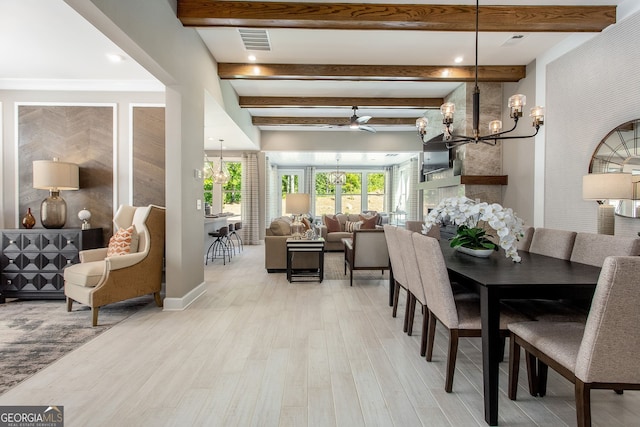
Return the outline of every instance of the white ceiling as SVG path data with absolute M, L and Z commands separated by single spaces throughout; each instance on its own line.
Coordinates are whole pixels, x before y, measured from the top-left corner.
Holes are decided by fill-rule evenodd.
M 33 90 L 77 90 L 164 91 L 164 86 L 61 0 L 1 0 L 0 5 L 0 53 L 2 60 L 0 71 L 0 89 Z M 253 52 L 262 63 L 422 65 L 453 65 L 455 56 L 463 56 L 463 66 L 474 63 L 474 34 L 453 32 L 388 31 L 268 29 L 272 50 L 269 52 Z M 233 80 L 230 84 L 239 96 L 275 96 L 398 97 L 444 97 L 456 87 L 457 83 L 307 81 L 277 81 Z M 525 65 L 572 34 L 566 33 L 530 33 L 515 43 L 508 43 L 513 33 L 480 33 L 479 65 Z M 249 52 L 245 50 L 236 28 L 208 28 L 197 30 L 217 62 L 246 62 Z M 346 108 L 269 109 L 248 109 L 252 116 L 351 117 L 352 111 Z M 516 3 L 520 5 L 620 5 L 625 0 L 538 0 L 526 1 L 504 0 L 486 0 L 481 5 L 506 5 Z M 425 110 L 409 109 L 360 109 L 357 114 L 384 117 L 419 117 Z M 472 0 L 413 0 L 407 3 L 434 4 L 475 4 Z M 219 109 L 212 114 L 226 126 L 234 126 L 227 114 Z M 288 130 L 308 130 L 335 131 L 343 129 L 332 127 L 287 127 Z M 123 54 L 124 62 L 110 63 L 106 54 Z M 207 148 L 215 151 L 219 148 L 218 141 L 206 142 Z M 386 0 L 352 1 L 345 2 L 390 3 Z M 265 131 L 284 128 L 263 127 Z M 410 126 L 403 129 L 394 129 L 414 132 Z M 391 130 L 376 125 L 378 131 Z M 319 156 L 315 161 L 323 161 Z

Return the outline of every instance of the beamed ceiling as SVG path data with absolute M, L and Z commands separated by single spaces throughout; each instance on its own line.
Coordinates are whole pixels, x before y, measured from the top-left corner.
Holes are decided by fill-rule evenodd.
M 195 27 L 218 63 L 219 79 L 229 82 L 238 95 L 240 106 L 250 112 L 254 124 L 264 130 L 342 130 L 353 113 L 350 107 L 358 106 L 358 116 L 372 116 L 368 124 L 378 130 L 414 130 L 415 119 L 429 109 L 438 109 L 447 95 L 460 84 L 474 81 L 475 1 L 463 1 L 453 5 L 451 1 L 418 1 L 414 4 L 298 2 L 178 0 L 178 17 L 184 26 Z M 516 82 L 526 76 L 526 66 L 538 56 L 575 33 L 597 33 L 616 22 L 616 4 L 592 6 L 589 1 L 513 1 L 481 1 L 479 12 L 479 82 Z M 268 50 L 247 49 L 239 32 L 246 29 L 264 29 Z M 256 62 L 248 62 L 249 53 L 256 56 Z M 453 63 L 456 56 L 463 57 L 461 64 Z

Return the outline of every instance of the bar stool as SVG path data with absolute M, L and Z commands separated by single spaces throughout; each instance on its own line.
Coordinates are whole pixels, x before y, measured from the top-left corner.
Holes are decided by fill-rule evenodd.
M 235 232 L 235 228 L 234 223 L 228 223 L 227 228 L 228 226 L 228 233 L 226 238 L 226 242 L 230 247 L 230 248 L 232 255 L 235 255 L 236 246 L 231 238 L 231 237 Z M 238 254 L 240 251 L 238 247 L 238 249 Z
M 209 232 L 208 235 L 216 238 L 209 247 L 206 254 L 205 265 L 207 265 L 209 260 L 212 260 L 222 258 L 223 260 L 223 265 L 226 265 L 227 256 L 230 263 L 232 252 L 232 247 L 229 243 L 229 237 L 228 239 L 229 230 L 227 226 L 225 226 L 214 232 Z M 212 256 L 209 256 L 210 252 Z
M 237 232 L 237 231 L 242 229 L 242 222 L 240 221 L 233 224 L 229 224 L 233 226 L 233 229 L 230 229 L 229 238 L 230 241 L 232 236 L 235 237 L 236 240 L 239 245 L 239 252 L 244 249 L 243 248 L 243 242 L 241 237 Z

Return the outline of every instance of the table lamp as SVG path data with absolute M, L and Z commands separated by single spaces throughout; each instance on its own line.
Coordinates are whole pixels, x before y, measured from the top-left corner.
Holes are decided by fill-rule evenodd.
M 590 200 L 595 200 L 599 203 L 598 210 L 598 233 L 613 235 L 615 231 L 615 227 L 614 206 L 603 202 L 607 200 L 633 199 L 633 188 L 631 174 L 627 173 L 594 173 L 583 176 L 583 199 Z
M 285 204 L 286 213 L 290 213 L 294 215 L 294 221 L 291 226 L 292 232 L 292 238 L 301 239 L 304 234 L 304 225 L 301 221 L 301 215 L 309 212 L 310 208 L 310 198 L 309 194 L 303 193 L 291 193 L 286 195 L 286 206 Z
M 63 228 L 66 222 L 67 212 L 67 208 L 66 203 L 60 195 L 60 190 L 75 190 L 79 189 L 79 168 L 77 164 L 58 161 L 58 157 L 51 160 L 39 160 L 33 162 L 33 188 L 38 189 L 46 189 L 50 191 L 50 195 L 42 201 L 40 212 L 41 222 L 45 228 L 54 229 Z

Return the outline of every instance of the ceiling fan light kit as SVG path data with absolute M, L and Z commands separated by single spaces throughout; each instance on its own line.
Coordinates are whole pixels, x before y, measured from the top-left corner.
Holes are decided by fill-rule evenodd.
M 357 115 L 357 106 L 352 106 L 353 114 L 350 119 L 349 127 L 354 130 L 362 130 L 373 133 L 376 133 L 376 130 L 372 127 L 365 124 L 373 117 L 369 116 L 365 116 L 359 117 Z
M 536 136 L 540 128 L 544 123 L 544 107 L 538 106 L 531 109 L 530 114 L 535 131 L 532 135 L 504 136 L 516 129 L 519 119 L 523 114 L 523 108 L 526 104 L 526 96 L 521 94 L 512 95 L 508 101 L 510 116 L 514 121 L 512 129 L 502 131 L 502 121 L 494 120 L 489 123 L 489 134 L 482 136 L 479 129 L 480 105 L 480 91 L 478 85 L 478 68 L 479 0 L 476 0 L 475 27 L 475 83 L 473 95 L 473 107 L 472 116 L 473 120 L 472 135 L 455 134 L 453 130 L 453 119 L 456 106 L 450 102 L 442 104 L 440 110 L 443 117 L 442 122 L 445 127 L 442 138 L 447 149 L 449 149 L 472 142 L 476 143 L 481 142 L 491 145 L 496 145 L 500 140 L 530 138 Z M 424 138 L 427 132 L 428 120 L 425 116 L 416 119 L 416 127 L 420 138 L 425 145 L 435 141 L 436 137 L 425 142 Z

